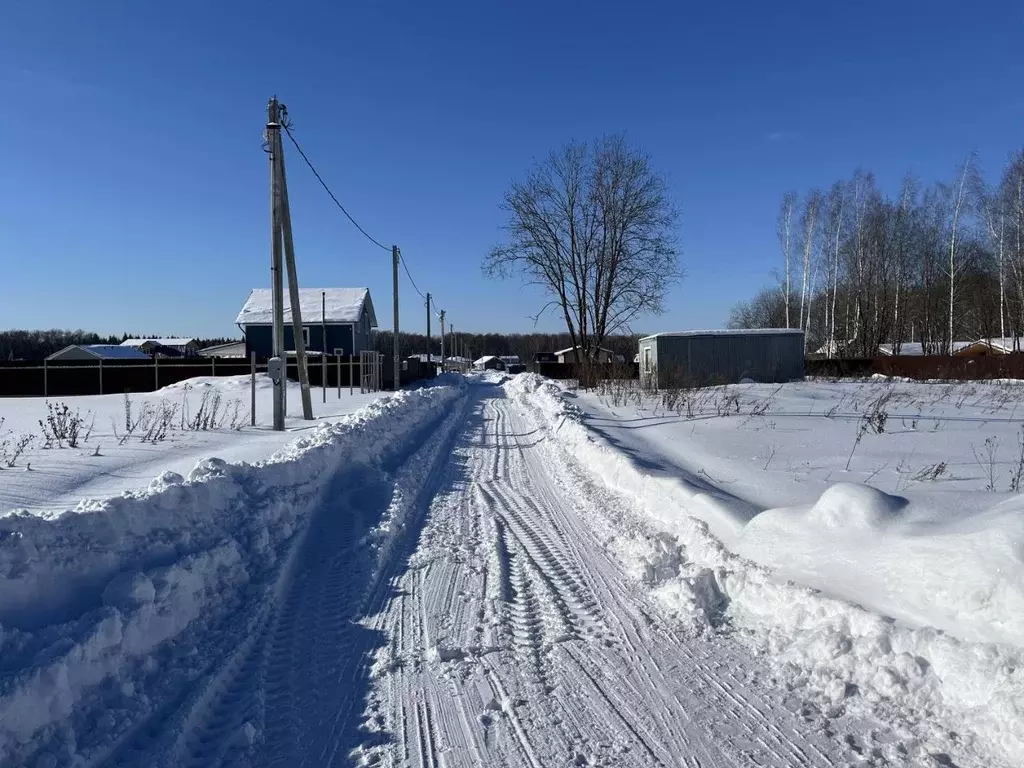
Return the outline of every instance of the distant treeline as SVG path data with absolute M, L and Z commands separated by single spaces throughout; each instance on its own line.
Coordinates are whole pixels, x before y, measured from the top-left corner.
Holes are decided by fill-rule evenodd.
M 158 334 L 154 335 L 125 333 L 121 335 L 107 336 L 82 330 L 49 329 L 51 330 L 14 330 L 0 331 L 0 362 L 10 360 L 40 360 L 70 345 L 83 344 L 118 344 L 130 338 L 171 338 L 170 334 Z M 229 338 L 211 338 L 209 339 L 197 339 L 200 348 L 238 340 Z
M 457 330 L 456 337 L 460 353 L 473 360 L 485 355 L 507 356 L 516 354 L 525 363 L 529 363 L 537 352 L 554 352 L 571 346 L 569 334 L 534 333 L 530 334 L 466 333 Z M 432 335 L 429 346 L 425 334 L 400 333 L 400 354 L 404 356 L 429 353 L 440 354 L 440 335 Z M 616 354 L 621 354 L 629 361 L 637 354 L 639 335 L 617 335 L 607 337 L 601 345 Z M 389 331 L 381 331 L 374 334 L 375 340 L 374 347 L 388 357 L 393 356 L 393 334 Z M 446 338 L 445 355 L 453 355 L 452 338 L 449 334 Z

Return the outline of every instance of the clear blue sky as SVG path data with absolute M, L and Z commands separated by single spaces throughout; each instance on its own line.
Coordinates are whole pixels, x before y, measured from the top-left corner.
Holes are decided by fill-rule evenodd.
M 458 328 L 526 332 L 541 301 L 535 292 L 482 278 L 480 260 L 500 236 L 498 203 L 507 184 L 555 145 L 622 130 L 654 156 L 683 212 L 680 232 L 687 278 L 672 294 L 666 316 L 639 321 L 638 331 L 720 326 L 733 303 L 768 283 L 777 258 L 774 230 L 779 197 L 786 189 L 828 184 L 863 165 L 889 189 L 910 169 L 927 181 L 950 178 L 966 152 L 976 148 L 989 175 L 997 173 L 1007 153 L 1024 143 L 1024 3 L 1019 2 L 642 2 L 431 2 L 356 0 L 345 2 L 86 2 L 6 2 L 0 32 L 0 82 L 4 86 L 6 142 L 0 196 L 0 327 L 81 327 L 106 332 L 232 334 L 234 317 L 251 287 L 269 285 L 267 164 L 260 146 L 267 98 L 276 93 L 289 108 L 297 137 L 339 197 L 374 236 L 401 246 L 420 288 L 432 291 Z M 286 145 L 300 280 L 305 286 L 369 285 L 384 327 L 390 326 L 390 258 L 361 239 Z M 403 276 L 402 325 L 420 329 L 426 312 Z

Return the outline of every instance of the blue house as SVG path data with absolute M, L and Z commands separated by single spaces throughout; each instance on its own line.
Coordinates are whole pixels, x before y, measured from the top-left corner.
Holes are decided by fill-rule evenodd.
M 371 348 L 371 330 L 378 325 L 368 288 L 312 288 L 299 290 L 300 306 L 305 346 L 308 351 L 333 355 L 357 355 L 365 349 Z M 244 334 L 246 357 L 254 353 L 260 358 L 272 357 L 272 298 L 270 289 L 253 289 L 235 320 Z M 293 353 L 295 349 L 289 295 L 286 289 L 284 297 L 284 332 L 285 350 Z

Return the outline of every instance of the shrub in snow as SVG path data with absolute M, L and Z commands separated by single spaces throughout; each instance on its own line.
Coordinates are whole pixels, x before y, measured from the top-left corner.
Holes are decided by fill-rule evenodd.
M 7 468 L 12 468 L 16 465 L 17 461 L 34 440 L 34 435 L 28 434 L 23 434 L 16 437 L 6 438 L 0 441 L 0 465 Z
M 70 449 L 77 447 L 80 440 L 87 443 L 92 429 L 92 423 L 86 424 L 86 417 L 82 417 L 79 410 L 72 411 L 66 403 L 51 403 L 46 400 L 47 418 L 38 422 L 44 438 L 44 448 L 51 448 L 55 445 L 59 448 L 64 447 L 65 442 Z

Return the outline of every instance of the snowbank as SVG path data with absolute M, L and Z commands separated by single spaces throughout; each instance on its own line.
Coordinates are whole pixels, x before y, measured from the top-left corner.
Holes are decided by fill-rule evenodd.
M 325 424 L 288 445 L 265 462 L 233 465 L 215 458 L 203 460 L 185 477 L 165 472 L 146 490 L 94 503 L 51 520 L 22 514 L 0 518 L 0 658 L 5 677 L 0 693 L 0 765 L 21 765 L 48 743 L 60 744 L 68 761 L 75 755 L 76 742 L 87 736 L 93 752 L 122 738 L 128 723 L 153 706 L 152 694 L 165 677 L 201 675 L 205 661 L 196 650 L 195 635 L 224 621 L 253 600 L 269 599 L 277 574 L 307 520 L 333 482 L 348 473 L 356 483 L 360 472 L 380 472 L 388 461 L 399 460 L 425 429 L 431 429 L 465 393 L 461 386 L 436 386 L 401 392 L 382 399 L 334 424 Z M 385 517 L 386 525 L 367 539 L 368 547 L 385 549 L 402 524 L 401 503 Z
M 669 611 L 691 624 L 708 626 L 726 620 L 765 653 L 783 682 L 815 697 L 823 713 L 847 706 L 874 708 L 906 723 L 908 741 L 970 751 L 974 742 L 1013 765 L 1024 764 L 1024 640 L 1021 630 L 1024 545 L 1020 500 L 1007 502 L 961 526 L 929 531 L 900 521 L 904 502 L 860 485 L 841 485 L 827 491 L 816 504 L 798 509 L 773 511 L 740 532 L 739 540 L 770 550 L 776 563 L 814 553 L 824 560 L 842 540 L 848 557 L 864 557 L 857 544 L 899 535 L 899 541 L 877 565 L 881 581 L 890 581 L 889 592 L 922 622 L 911 627 L 807 587 L 783 581 L 776 573 L 727 549 L 711 526 L 734 530 L 737 518 L 727 503 L 673 477 L 648 474 L 582 424 L 580 411 L 565 401 L 555 386 L 533 375 L 522 375 L 505 384 L 506 393 L 532 409 L 566 453 L 601 477 L 610 488 L 636 499 L 660 533 L 654 536 L 625 528 L 609 544 Z M 950 615 L 985 643 L 955 638 L 926 621 L 938 614 Z M 866 554 L 875 557 L 881 550 L 875 545 Z M 942 723 L 941 731 L 927 724 Z
M 1024 645 L 1024 497 L 1014 497 L 981 514 L 922 526 L 904 518 L 907 501 L 863 485 L 839 484 L 827 490 L 814 505 L 767 510 L 754 518 L 746 527 L 734 548 L 739 554 L 772 566 L 780 573 L 916 626 L 935 627 L 963 640 Z

